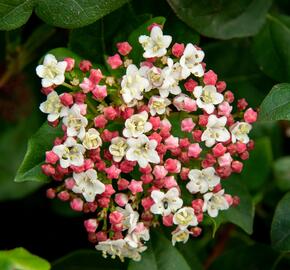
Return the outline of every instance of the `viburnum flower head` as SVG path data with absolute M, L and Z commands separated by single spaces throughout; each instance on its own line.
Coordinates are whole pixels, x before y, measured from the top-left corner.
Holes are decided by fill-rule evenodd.
M 89 239 L 104 256 L 118 257 L 122 260 L 129 258 L 138 261 L 147 247 L 145 242 L 150 240 L 150 229 L 158 225 L 165 226 L 171 230 L 172 244 L 183 243 L 200 234 L 203 217 L 208 216 L 214 218 L 233 204 L 233 197 L 237 194 L 228 194 L 221 179 L 227 178 L 234 173 L 242 173 L 243 161 L 249 157 L 249 151 L 253 149 L 254 142 L 250 138 L 251 124 L 257 120 L 257 111 L 248 107 L 248 103 L 244 98 L 234 104 L 234 93 L 226 89 L 226 82 L 220 81 L 214 71 L 206 69 L 203 50 L 194 44 L 174 43 L 172 37 L 163 33 L 162 26 L 153 23 L 138 39 L 144 50 L 143 59 L 139 62 L 136 57 L 136 46 L 125 40 L 117 44 L 115 52 L 106 60 L 111 67 L 109 71 L 95 68 L 90 60 L 82 60 L 78 66 L 75 59 L 64 57 L 58 59 L 50 54 L 45 56 L 43 64 L 37 67 L 37 75 L 41 78 L 42 92 L 47 95 L 46 100 L 40 106 L 40 110 L 46 114 L 51 128 L 58 128 L 61 133 L 53 140 L 51 149 L 45 149 L 43 154 L 45 162 L 41 166 L 43 173 L 55 181 L 48 189 L 47 196 L 52 199 L 57 198 L 68 202 L 72 210 L 82 212 L 89 216 L 84 223 Z M 236 181 L 232 178 L 225 181 Z

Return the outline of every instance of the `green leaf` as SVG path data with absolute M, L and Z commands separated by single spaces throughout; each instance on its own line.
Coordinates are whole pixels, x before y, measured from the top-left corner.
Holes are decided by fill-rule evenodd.
M 0 0 L 0 30 L 11 30 L 19 27 L 26 23 L 31 15 L 34 4 L 34 0 Z
M 128 268 L 128 270 L 146 270 L 150 269 L 155 270 L 189 270 L 191 269 L 182 255 L 176 248 L 172 246 L 171 242 L 163 236 L 161 232 L 151 231 L 151 241 L 147 244 L 148 248 L 142 255 L 142 260 L 139 262 L 130 261 Z
M 23 248 L 14 248 L 16 249 L 5 251 L 0 251 L 0 269 L 3 270 L 10 270 L 14 269 L 25 270 L 49 270 L 50 268 L 50 264 L 45 260 L 37 256 L 32 254 Z
M 243 179 L 236 175 L 232 175 L 229 179 L 223 180 L 222 185 L 225 190 L 225 192 L 234 196 L 238 196 L 240 199 L 240 204 L 235 207 L 231 207 L 229 210 L 221 211 L 218 217 L 213 220 L 216 222 L 216 228 L 214 229 L 214 233 L 221 223 L 230 222 L 237 225 L 244 230 L 247 234 L 252 234 L 253 230 L 254 206 L 252 198 L 243 182 Z
M 277 183 L 278 188 L 283 191 L 287 191 L 290 190 L 290 169 L 289 171 L 290 165 L 290 156 L 284 156 L 286 157 L 282 157 L 276 160 L 274 164 L 274 173 L 275 179 Z
M 48 24 L 60 27 L 67 28 L 76 28 L 84 26 L 90 24 L 94 22 L 125 4 L 129 0 L 97 0 L 99 1 L 91 0 L 74 1 L 70 0 L 54 1 L 46 0 L 39 0 L 35 10 L 37 15 Z
M 264 23 L 266 14 L 271 4 L 271 0 L 251 0 L 221 1 L 223 0 L 215 1 L 207 0 L 203 1 L 187 0 L 167 0 L 170 5 L 180 19 L 203 35 L 206 36 L 221 39 L 229 39 L 239 37 L 253 36 L 257 33 Z
M 16 182 L 31 181 L 42 182 L 46 182 L 48 179 L 48 177 L 42 173 L 41 166 L 43 164 L 45 157 L 45 152 L 52 149 L 54 139 L 58 136 L 64 135 L 60 125 L 56 128 L 51 127 L 45 122 L 40 128 L 31 138 L 28 142 L 27 152 L 17 172 L 15 179 Z
M 52 264 L 52 270 L 97 270 L 95 269 L 102 270 L 120 270 L 125 268 L 124 263 L 121 263 L 119 259 L 112 260 L 114 259 L 106 258 L 106 259 L 101 256 L 101 253 L 95 250 L 78 250 L 67 255 L 53 263 Z
M 273 218 L 271 229 L 271 236 L 272 244 L 274 248 L 280 251 L 285 251 L 289 252 L 290 250 L 290 206 L 289 208 L 290 202 L 290 192 L 288 192 L 281 200 L 278 204 Z
M 259 119 L 262 120 L 266 121 L 271 120 L 290 120 L 290 84 L 286 83 L 282 83 L 282 84 L 275 85 L 270 92 L 265 98 L 262 103 L 260 109 L 260 114 Z
M 262 71 L 270 77 L 278 81 L 283 82 L 290 82 L 290 52 L 289 48 L 290 38 L 290 16 L 278 15 L 280 16 L 268 15 L 267 18 L 267 23 L 259 33 L 259 34 L 255 36 L 252 49 L 257 63 Z
M 151 24 L 156 23 L 163 26 L 166 20 L 164 17 L 156 17 L 151 19 L 139 27 L 131 33 L 128 39 L 128 41 L 132 46 L 134 48 L 130 54 L 130 57 L 133 59 L 134 63 L 138 63 L 139 64 L 142 58 L 143 53 L 144 51 L 141 45 L 138 40 L 140 35 L 148 35 L 149 33 L 149 31 L 147 29 Z

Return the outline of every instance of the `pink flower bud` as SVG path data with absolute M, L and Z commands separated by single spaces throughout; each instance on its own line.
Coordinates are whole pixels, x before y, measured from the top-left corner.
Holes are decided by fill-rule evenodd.
M 231 167 L 233 171 L 233 172 L 237 173 L 241 173 L 241 172 L 243 168 L 243 163 L 239 161 L 233 161 L 231 165 Z
M 86 229 L 86 231 L 90 233 L 94 233 L 96 230 L 98 226 L 98 223 L 96 219 L 89 219 L 84 221 L 84 225 Z
M 224 167 L 220 167 L 216 168 L 216 172 L 220 177 L 224 179 L 229 177 L 231 175 L 232 171 L 231 167 L 230 166 L 226 167 L 228 166 Z
M 59 157 L 52 151 L 47 151 L 46 153 L 46 157 L 45 161 L 46 163 L 55 164 L 59 159 Z
M 170 136 L 165 140 L 165 144 L 169 150 L 172 149 L 174 149 L 178 147 L 179 146 L 179 142 L 177 141 L 179 141 L 178 137 L 175 137 L 171 135 L 172 136 Z
M 247 100 L 246 102 L 245 98 L 241 98 L 243 99 L 239 99 L 237 102 L 237 106 L 239 110 L 245 110 L 245 109 L 248 105 Z
M 149 210 L 150 208 L 154 203 L 153 199 L 150 197 L 146 197 L 142 199 L 141 202 L 142 205 L 145 211 Z
M 181 164 L 178 160 L 170 158 L 166 160 L 164 166 L 166 170 L 170 173 L 179 173 L 181 169 Z
M 257 121 L 257 112 L 256 112 L 251 108 L 250 108 L 246 110 L 244 114 L 244 120 L 248 123 L 253 123 Z
M 185 167 L 182 167 L 181 171 L 180 176 L 182 180 L 187 180 L 188 178 L 188 176 L 190 169 Z
M 71 106 L 73 103 L 73 96 L 71 94 L 67 93 L 64 93 L 60 95 L 60 99 L 61 103 L 65 106 Z
M 156 179 L 160 179 L 165 177 L 166 176 L 168 172 L 165 168 L 164 166 L 159 165 L 155 165 L 153 171 L 153 175 L 154 175 Z
M 53 188 L 49 188 L 48 190 L 47 188 L 46 194 L 47 198 L 52 199 L 54 199 L 56 195 L 56 193 L 54 189 Z
M 225 194 L 225 198 L 229 205 L 231 206 L 233 203 L 233 197 L 231 195 L 227 194 Z
M 202 230 L 200 227 L 194 227 L 190 229 L 191 232 L 193 237 L 197 237 L 201 234 Z M 199 223 L 202 221 L 198 220 Z
M 200 130 L 195 130 L 192 132 L 192 136 L 194 140 L 194 141 L 199 142 L 201 142 L 201 137 L 203 132 Z
M 194 211 L 196 215 L 202 213 L 203 204 L 204 204 L 203 200 L 201 199 L 197 199 L 193 200 L 191 204 L 193 209 L 194 209 Z
M 153 130 L 157 130 L 160 126 L 161 120 L 160 122 L 160 117 L 155 117 L 151 116 L 149 119 L 149 121 L 152 125 Z
M 247 160 L 249 157 L 249 152 L 248 151 L 244 151 L 244 152 L 240 154 L 240 158 L 243 160 Z
M 162 222 L 164 226 L 169 227 L 173 225 L 173 214 L 168 214 L 170 215 L 164 216 L 162 218 Z
M 185 132 L 191 132 L 195 126 L 195 124 L 192 120 L 192 118 L 186 118 L 182 120 L 181 123 L 181 130 Z
M 104 108 L 103 113 L 104 111 L 104 117 L 105 115 L 106 119 L 110 120 L 114 120 L 117 116 L 118 115 L 115 109 L 111 106 Z
M 106 85 L 96 85 L 94 89 L 92 90 L 93 98 L 97 100 L 102 101 L 107 95 L 107 89 Z
M 90 70 L 92 66 L 92 63 L 90 61 L 86 60 L 82 60 L 79 65 L 80 70 L 85 73 L 86 72 Z
M 232 106 L 230 106 L 228 102 L 225 101 L 223 102 L 220 104 L 219 103 L 218 110 L 218 115 L 225 116 L 229 116 L 232 110 Z
M 107 197 L 103 197 L 98 199 L 98 203 L 101 208 L 105 208 L 109 207 L 110 200 L 111 199 Z
M 121 170 L 114 165 L 109 166 L 111 167 L 105 169 L 105 171 L 107 174 L 107 178 L 110 179 L 118 179 L 119 176 L 121 172 Z
M 184 104 L 183 107 L 184 111 L 188 112 L 192 112 L 197 110 L 197 108 L 196 101 L 193 99 L 189 98 L 185 98 L 184 100 Z
M 119 191 L 120 190 L 124 190 L 128 188 L 129 183 L 130 182 L 125 179 L 121 178 L 122 179 L 119 179 L 117 183 Z
M 119 206 L 123 207 L 128 203 L 128 199 L 129 200 L 127 195 L 123 193 L 117 193 L 115 196 L 115 201 Z
M 53 91 L 54 91 L 54 88 L 50 87 L 42 87 L 41 92 L 47 96 L 49 94 Z
M 84 93 L 76 92 L 78 93 L 74 93 L 74 98 L 76 103 L 79 104 L 83 104 L 85 102 L 86 96 Z
M 112 69 L 116 69 L 121 66 L 123 62 L 122 61 L 119 54 L 115 54 L 115 55 L 108 57 L 107 62 L 110 66 Z
M 104 115 L 100 115 L 94 118 L 94 124 L 96 128 L 105 128 L 106 125 L 108 121 L 105 117 Z
M 203 80 L 206 85 L 215 85 L 217 81 L 217 77 L 216 73 L 211 70 L 207 71 L 209 72 L 204 73 L 204 77 Z
M 82 200 L 79 198 L 74 198 L 70 203 L 71 208 L 75 211 L 78 211 L 79 212 L 83 210 L 83 200 Z
M 212 149 L 212 150 L 214 157 L 219 157 L 225 154 L 225 153 L 227 149 L 222 143 L 219 143 L 215 145 Z
M 67 64 L 66 69 L 66 71 L 70 71 L 74 68 L 75 64 L 75 60 L 73 58 L 67 57 L 69 58 L 64 58 L 64 60 Z
M 179 144 L 180 148 L 187 148 L 189 146 L 190 142 L 188 138 L 182 138 L 181 140 L 180 138 Z
M 232 103 L 234 100 L 234 94 L 230 91 L 226 91 L 224 95 L 225 101 L 229 102 L 227 103 Z
M 222 156 L 218 157 L 218 162 L 221 167 L 226 167 L 231 166 L 231 163 L 233 159 L 232 158 L 230 154 L 231 153 L 226 153 Z
M 162 29 L 163 29 L 163 26 L 157 23 L 153 23 L 147 27 L 147 30 L 150 32 L 151 31 L 153 27 L 158 27 Z
M 129 54 L 132 49 L 132 46 L 127 42 L 120 42 L 116 44 L 118 51 L 121 55 L 125 56 Z
M 105 190 L 102 194 L 102 196 L 104 196 L 109 197 L 115 193 L 115 191 L 112 185 L 110 184 L 106 184 L 105 186 Z
M 55 174 L 55 169 L 52 165 L 48 164 L 43 164 L 41 167 L 43 173 L 48 176 L 51 176 Z
M 182 56 L 184 51 L 185 46 L 184 45 L 183 43 L 175 43 L 172 47 L 172 54 L 176 57 L 178 58 Z
M 82 83 L 79 84 L 80 88 L 82 89 L 84 93 L 88 93 L 94 89 L 94 85 L 92 81 L 87 78 L 84 78 L 82 82 Z
M 73 178 L 67 178 L 65 181 L 65 186 L 68 190 L 72 190 L 75 185 L 75 182 Z
M 89 80 L 95 85 L 96 85 L 100 82 L 103 77 L 103 75 L 100 69 L 91 69 L 90 72 Z
M 153 180 L 153 175 L 151 174 L 143 174 L 140 179 L 141 179 L 144 184 L 147 184 L 152 182 Z
M 199 116 L 199 120 L 198 124 L 201 126 L 205 127 L 206 126 L 208 122 L 208 117 L 210 116 L 206 115 L 201 115 Z
M 202 148 L 200 147 L 198 143 L 193 143 L 195 144 L 190 144 L 188 148 L 188 157 L 198 158 L 201 152 L 202 152 Z
M 222 93 L 226 88 L 226 83 L 223 81 L 218 81 L 216 84 L 217 91 L 220 93 Z
M 123 218 L 123 214 L 117 211 L 113 211 L 115 212 L 110 213 L 109 218 L 110 223 L 113 224 L 117 224 L 121 223 Z
M 164 178 L 164 182 L 163 186 L 168 189 L 170 189 L 174 187 L 177 187 L 178 185 L 174 177 L 175 176 L 168 176 Z
M 193 92 L 194 88 L 198 85 L 198 83 L 192 79 L 188 79 L 184 84 L 185 89 L 189 92 Z
M 100 231 L 96 233 L 96 238 L 98 242 L 102 242 L 107 240 L 107 233 L 102 231 Z
M 136 195 L 138 193 L 143 191 L 142 183 L 143 185 L 142 181 L 137 181 L 133 179 L 133 181 L 132 179 L 128 187 L 128 189 L 133 193 L 131 194 Z
M 125 120 L 131 117 L 134 113 L 134 109 L 132 108 L 125 108 L 125 110 L 123 111 L 121 111 L 121 115 Z

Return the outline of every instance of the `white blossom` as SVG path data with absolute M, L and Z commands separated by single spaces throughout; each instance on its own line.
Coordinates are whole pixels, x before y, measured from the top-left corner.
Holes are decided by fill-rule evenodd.
M 163 56 L 167 53 L 167 49 L 172 41 L 172 37 L 168 35 L 163 35 L 163 33 L 160 27 L 156 26 L 154 26 L 151 31 L 150 36 L 142 35 L 139 38 L 139 43 L 141 44 L 145 51 L 143 54 L 143 57 L 146 58 L 159 57 Z
M 179 228 L 176 229 L 176 230 L 172 232 L 172 245 L 175 246 L 176 242 L 181 242 L 186 243 L 188 241 L 190 233 L 191 234 L 193 234 L 186 229 L 182 230 Z
M 205 146 L 209 147 L 213 146 L 216 142 L 224 142 L 230 139 L 230 134 L 228 130 L 225 127 L 227 120 L 228 119 L 224 116 L 219 118 L 214 115 L 210 115 L 208 118 L 207 128 L 203 133 L 200 140 L 205 141 Z
M 203 76 L 204 72 L 203 68 L 201 64 L 202 61 L 204 57 L 204 52 L 201 50 L 196 49 L 193 45 L 194 44 L 189 43 L 186 47 L 182 56 L 180 59 L 180 64 L 182 68 L 182 76 L 185 80 L 190 74 L 196 75 L 194 76 L 199 77 Z
M 97 149 L 98 148 L 102 145 L 102 141 L 100 137 L 100 133 L 95 129 L 93 128 L 90 128 L 85 134 L 82 143 L 85 148 L 89 150 L 93 149 Z
M 85 149 L 82 145 L 77 143 L 75 139 L 71 137 L 68 137 L 64 143 L 59 145 L 54 146 L 52 150 L 59 158 L 60 160 L 60 166 L 63 168 L 67 168 L 71 165 L 78 166 L 82 166 L 84 162 L 84 157 L 83 155 L 85 151 Z
M 126 154 L 127 148 L 128 150 L 128 145 L 126 139 L 125 139 L 121 137 L 116 137 L 111 140 L 111 144 L 109 148 L 109 151 L 113 157 L 113 160 L 116 162 L 120 162 Z
M 155 190 L 154 189 L 151 193 L 151 197 L 155 203 L 151 206 L 150 211 L 154 214 L 159 214 L 164 216 L 168 215 L 173 212 L 175 212 L 180 208 L 181 208 L 183 204 L 183 200 L 179 197 L 179 193 L 178 189 L 174 187 L 170 189 L 165 193 L 161 191 Z
M 197 192 L 204 193 L 208 191 L 208 190 L 212 190 L 220 181 L 220 177 L 216 175 L 215 170 L 212 166 L 201 170 L 195 169 L 190 170 L 188 176 L 190 180 L 187 184 L 186 187 L 191 193 L 199 193 Z
M 251 131 L 252 127 L 249 123 L 243 122 L 238 122 L 236 123 L 230 127 L 230 129 L 232 137 L 232 142 L 234 143 L 237 141 L 239 141 L 246 144 L 250 141 L 249 140 L 248 133 Z
M 155 164 L 160 162 L 160 158 L 156 150 L 155 150 L 157 146 L 157 141 L 155 140 L 149 140 L 149 138 L 143 134 L 136 138 L 130 138 L 126 141 L 129 147 L 128 151 L 126 152 L 126 156 L 127 160 L 132 161 L 137 161 L 140 167 L 145 168 L 148 164 L 150 162 Z
M 115 209 L 123 215 L 123 219 L 122 223 L 123 227 L 123 230 L 128 230 L 128 233 L 130 233 L 136 228 L 139 217 L 139 216 L 138 212 L 133 210 L 132 206 L 130 204 L 126 204 L 125 208 L 118 207 Z
M 147 79 L 149 83 L 147 87 L 145 88 L 145 92 L 147 92 L 151 90 L 152 89 L 159 88 L 162 84 L 164 80 L 162 69 L 159 68 L 154 66 L 153 67 L 143 66 L 139 69 L 141 76 Z
M 102 194 L 105 190 L 105 185 L 101 182 L 98 180 L 97 173 L 94 169 L 89 169 L 89 170 L 79 173 L 73 173 L 73 179 L 75 180 L 75 184 L 73 187 L 72 191 L 76 193 L 81 193 L 84 197 L 87 202 L 92 202 L 95 200 L 95 196 L 98 194 Z
M 198 107 L 203 109 L 209 114 L 213 113 L 215 107 L 214 105 L 220 104 L 223 100 L 224 98 L 222 94 L 218 93 L 215 86 L 211 85 L 207 85 L 203 87 L 201 86 L 196 86 L 193 93 L 196 98 L 196 103 Z
M 150 238 L 149 231 L 144 225 L 142 222 L 139 222 L 134 230 L 130 233 L 126 235 L 125 240 L 128 244 L 129 246 L 133 248 L 138 248 L 136 247 L 140 246 L 141 241 L 140 240 L 148 241 Z
M 58 95 L 57 92 L 53 91 L 47 95 L 47 100 L 39 105 L 41 106 L 39 107 L 42 112 L 48 114 L 47 118 L 49 122 L 52 122 L 56 120 L 60 117 L 67 115 L 69 109 L 62 104 Z
M 142 111 L 141 113 L 133 115 L 128 119 L 125 122 L 125 128 L 123 131 L 123 135 L 126 137 L 138 137 L 138 136 L 151 130 L 152 128 L 152 124 L 149 122 L 147 122 L 148 118 L 148 114 L 146 111 Z
M 152 96 L 149 101 L 149 104 L 150 114 L 153 116 L 157 114 L 158 114 L 160 115 L 165 114 L 168 104 L 169 106 L 171 103 L 169 99 L 158 96 Z
M 210 192 L 203 195 L 204 201 L 203 207 L 203 211 L 208 213 L 208 215 L 212 217 L 216 217 L 217 216 L 219 211 L 221 210 L 225 210 L 229 208 L 229 204 L 226 199 L 224 195 L 224 190 L 220 190 L 219 192 L 215 193 Z
M 135 65 L 132 64 L 128 66 L 126 71 L 126 75 L 124 75 L 121 84 L 121 93 L 125 103 L 130 103 L 134 100 L 142 100 L 143 96 L 142 93 L 149 85 L 149 83 L 147 79 L 141 76 L 138 69 Z
M 54 55 L 50 54 L 48 54 L 44 57 L 44 61 L 42 65 L 38 65 L 36 69 L 36 72 L 39 77 L 43 79 L 42 80 L 41 82 L 43 87 L 49 87 L 53 85 L 60 85 L 65 82 L 65 78 L 64 74 L 67 66 L 67 62 L 66 61 L 62 61 L 58 62 Z
M 87 126 L 88 122 L 87 118 L 82 115 L 81 112 L 80 107 L 76 104 L 75 104 L 68 110 L 68 114 L 63 118 L 63 122 L 64 124 L 67 128 L 66 133 L 67 131 L 67 135 L 72 137 L 76 136 L 82 140 L 85 135 L 85 127 Z
M 179 226 L 180 229 L 183 230 L 187 228 L 189 226 L 196 226 L 198 223 L 197 218 L 192 207 L 183 207 L 176 212 L 173 217 L 173 223 Z

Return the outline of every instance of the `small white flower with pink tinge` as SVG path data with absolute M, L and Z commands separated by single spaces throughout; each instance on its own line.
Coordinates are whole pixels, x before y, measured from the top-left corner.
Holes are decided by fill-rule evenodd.
M 146 87 L 145 92 L 149 92 L 152 89 L 157 88 L 161 86 L 164 80 L 163 74 L 161 69 L 157 67 L 154 66 L 150 68 L 151 67 L 146 66 L 142 66 L 139 71 L 142 76 L 148 80 L 149 84 L 147 88 Z
M 171 104 L 171 103 L 169 99 L 158 96 L 152 96 L 149 101 L 149 104 L 150 114 L 153 116 L 157 114 L 161 115 L 166 113 L 167 106 Z
M 109 147 L 109 151 L 113 157 L 113 160 L 116 162 L 120 162 L 126 154 L 128 147 L 127 140 L 122 137 L 116 137 L 111 140 L 111 144 Z
M 148 87 L 149 83 L 147 79 L 141 76 L 138 69 L 135 65 L 132 64 L 128 66 L 126 71 L 126 75 L 124 75 L 121 84 L 121 93 L 124 101 L 128 104 L 135 100 L 142 100 L 143 98 L 142 92 Z
M 230 129 L 232 136 L 232 142 L 234 143 L 237 141 L 239 141 L 245 144 L 247 144 L 249 141 L 248 133 L 251 131 L 252 127 L 249 123 L 243 122 L 237 122 L 237 123 L 230 127 Z
M 220 104 L 223 100 L 224 98 L 222 94 L 218 93 L 215 86 L 211 85 L 207 85 L 203 87 L 201 86 L 196 86 L 193 93 L 196 98 L 196 103 L 198 107 L 203 109 L 209 114 L 213 113 L 215 107 L 214 105 Z
M 128 230 L 129 234 L 130 233 L 136 228 L 139 217 L 139 213 L 138 212 L 133 210 L 132 206 L 130 204 L 126 204 L 125 208 L 118 207 L 115 209 L 123 215 L 122 226 L 123 224 L 123 230 Z
M 158 26 L 154 26 L 151 31 L 150 36 L 142 35 L 139 38 L 139 43 L 141 44 L 145 51 L 143 54 L 144 59 L 145 58 L 160 57 L 164 56 L 167 52 L 167 48 L 168 48 L 172 40 L 172 37 L 168 35 L 163 35 L 163 33 L 160 27 Z
M 95 129 L 93 128 L 90 128 L 85 134 L 82 143 L 85 148 L 89 150 L 96 149 L 102 145 L 102 141 L 100 137 L 100 133 Z
M 73 186 L 72 191 L 76 193 L 81 193 L 84 197 L 87 202 L 92 202 L 95 200 L 95 196 L 98 194 L 102 194 L 105 190 L 105 185 L 97 179 L 97 172 L 93 169 L 89 169 L 89 170 L 79 173 L 73 173 L 73 177 L 75 181 L 75 185 Z
M 192 207 L 183 207 L 176 212 L 173 217 L 173 223 L 179 226 L 180 229 L 183 230 L 187 228 L 189 226 L 196 226 L 198 223 L 197 218 Z
M 134 230 L 124 238 L 125 240 L 131 248 L 137 248 L 140 244 L 140 240 L 148 241 L 150 238 L 149 231 L 144 225 L 142 222 L 139 222 L 136 226 Z
M 66 107 L 62 104 L 58 95 L 55 91 L 53 91 L 47 95 L 47 100 L 39 105 L 41 106 L 39 107 L 42 112 L 48 114 L 47 118 L 49 122 L 52 122 L 56 120 L 60 117 L 66 116 L 68 112 L 68 107 Z
M 54 146 L 52 150 L 59 158 L 60 160 L 60 166 L 63 168 L 67 168 L 71 165 L 78 166 L 82 166 L 84 162 L 84 157 L 83 155 L 85 151 L 85 149 L 82 145 L 77 143 L 75 139 L 71 137 L 68 137 L 64 143 L 59 145 Z
M 145 168 L 148 164 L 150 162 L 155 164 L 160 162 L 160 158 L 156 150 L 155 150 L 157 146 L 157 141 L 155 140 L 149 140 L 149 138 L 143 134 L 136 138 L 131 138 L 127 139 L 127 143 L 129 147 L 129 148 L 126 153 L 126 156 L 127 160 L 132 161 L 137 161 L 140 167 Z
M 151 206 L 150 211 L 154 214 L 159 214 L 164 216 L 168 215 L 173 212 L 175 212 L 180 208 L 181 208 L 183 204 L 183 200 L 179 197 L 179 193 L 178 189 L 174 187 L 170 189 L 165 193 L 157 190 L 153 190 L 151 193 L 151 197 L 155 203 Z
M 51 54 L 47 54 L 44 58 L 43 64 L 37 66 L 36 71 L 37 75 L 43 80 L 41 82 L 43 87 L 49 87 L 53 85 L 60 85 L 65 82 L 65 78 L 64 74 L 67 66 L 67 62 L 66 61 L 62 61 L 58 62 L 54 55 Z
M 191 193 L 199 193 L 197 192 L 204 193 L 208 191 L 208 190 L 212 190 L 220 181 L 220 177 L 215 174 L 215 170 L 212 166 L 201 170 L 195 169 L 190 170 L 188 176 L 190 180 L 187 184 L 186 187 Z
M 207 128 L 203 133 L 200 140 L 205 141 L 205 146 L 209 147 L 213 146 L 216 142 L 225 142 L 230 139 L 230 134 L 228 130 L 225 127 L 227 120 L 228 119 L 224 116 L 219 118 L 214 115 L 210 115 L 208 118 Z
M 219 192 L 215 193 L 210 192 L 203 195 L 204 201 L 203 208 L 203 212 L 207 212 L 209 216 L 213 217 L 217 217 L 219 211 L 221 210 L 225 210 L 229 208 L 229 204 L 226 199 L 224 195 L 224 190 L 220 190 Z
M 189 237 L 189 235 L 192 233 L 186 229 L 182 230 L 179 228 L 176 229 L 176 230 L 172 232 L 172 245 L 175 246 L 176 242 L 181 242 L 186 243 L 188 241 Z
M 190 44 L 187 44 L 183 54 L 180 60 L 180 64 L 182 68 L 182 76 L 185 80 L 191 73 L 197 77 L 199 77 L 203 76 L 204 72 L 203 68 L 201 64 L 202 61 L 204 57 L 204 52 L 201 50 L 196 49 L 193 45 L 194 44 L 188 43 Z
M 125 128 L 123 131 L 123 135 L 126 137 L 137 137 L 144 133 L 145 133 L 151 130 L 152 128 L 152 124 L 149 122 L 147 122 L 148 118 L 148 113 L 145 111 L 142 112 L 134 115 L 133 115 L 128 119 L 125 122 Z
M 67 128 L 67 135 L 72 137 L 76 136 L 82 140 L 85 135 L 85 127 L 87 126 L 88 122 L 87 118 L 82 115 L 80 107 L 76 104 L 75 104 L 68 110 L 68 114 L 63 119 L 63 123 Z

